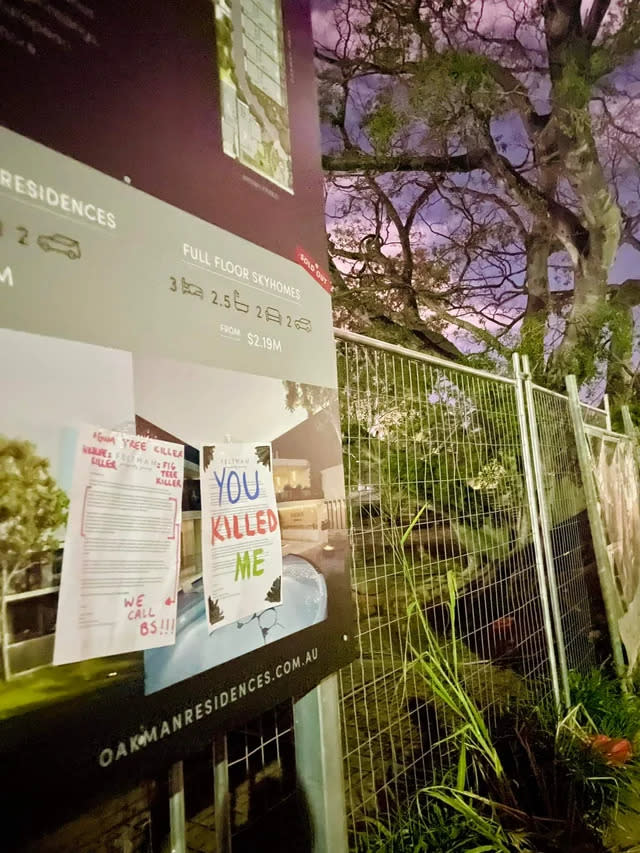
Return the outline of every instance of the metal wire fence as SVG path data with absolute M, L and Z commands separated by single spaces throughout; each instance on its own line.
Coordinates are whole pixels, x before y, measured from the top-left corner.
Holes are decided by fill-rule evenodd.
M 215 747 L 197 754 L 184 762 L 184 776 L 186 831 L 186 845 L 189 853 L 221 853 L 229 848 L 229 840 L 233 851 L 254 850 L 257 842 L 267 831 L 267 826 L 278 821 L 296 796 L 296 772 L 292 701 L 286 701 L 243 727 L 229 732 L 222 742 L 226 754 L 222 769 L 226 779 L 223 786 L 229 798 L 225 811 L 229 823 L 226 841 L 220 837 L 220 811 L 215 789 L 215 780 L 221 781 L 214 764 Z M 293 821 L 289 819 L 286 831 L 290 836 L 294 831 Z
M 557 595 L 556 611 L 559 654 L 565 658 L 566 669 L 588 672 L 605 652 L 598 653 L 598 647 L 607 644 L 607 630 L 589 524 L 584 490 L 578 461 L 576 445 L 569 409 L 568 400 L 565 396 L 531 385 L 530 412 L 532 428 L 536 433 L 539 453 L 535 463 L 539 469 L 541 521 L 548 529 L 551 558 L 548 562 L 550 579 Z M 583 418 L 606 424 L 606 411 L 583 407 Z
M 462 658 L 465 687 L 493 725 L 507 709 L 550 690 L 555 662 L 541 549 L 524 410 L 516 382 L 345 336 L 338 344 L 345 465 L 352 550 L 352 578 L 360 651 L 359 659 L 340 674 L 347 804 L 353 843 L 366 850 L 370 819 L 383 818 L 420 788 L 446 771 L 450 757 L 443 745 L 449 722 L 446 710 L 407 662 L 407 649 L 418 641 L 409 614 L 412 604 L 423 609 L 435 634 L 450 642 L 447 576 L 456 578 L 456 637 Z M 585 634 L 583 622 L 565 622 L 567 634 Z M 415 521 L 404 545 L 399 540 Z
M 445 649 L 455 642 L 465 687 L 494 727 L 520 704 L 566 690 L 569 669 L 587 670 L 598 660 L 598 641 L 606 648 L 607 633 L 567 398 L 533 385 L 528 376 L 497 377 L 338 332 L 337 346 L 347 500 L 326 503 L 329 527 L 349 530 L 352 553 L 352 585 L 360 656 L 339 674 L 347 813 L 351 847 L 367 851 L 377 818 L 383 821 L 425 784 L 442 777 L 453 761 L 445 740 L 452 724 L 446 710 L 417 670 L 408 665 L 410 647 L 421 640 L 409 612 L 418 605 Z M 292 808 L 280 817 L 296 797 L 295 730 L 290 702 L 241 730 L 227 734 L 227 785 L 231 799 L 231 849 L 252 849 L 256 831 L 274 838 L 274 821 L 291 833 Z M 203 809 L 187 815 L 188 850 L 223 850 L 215 836 L 214 792 Z M 610 423 L 608 411 L 582 406 L 584 423 L 604 428 Z M 449 577 L 455 578 L 455 637 L 451 629 Z
M 610 417 L 607 402 L 605 408 L 601 409 L 588 404 L 582 403 L 581 406 L 583 421 L 585 425 L 589 425 L 603 429 L 611 429 Z M 605 396 L 605 401 L 608 399 Z

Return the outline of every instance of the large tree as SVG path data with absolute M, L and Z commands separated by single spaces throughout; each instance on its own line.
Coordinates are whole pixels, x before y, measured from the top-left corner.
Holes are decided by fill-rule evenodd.
M 318 0 L 316 36 L 321 85 L 330 252 L 338 324 L 455 358 L 481 352 L 493 360 L 505 359 L 515 347 L 529 354 L 537 377 L 558 388 L 569 371 L 585 382 L 606 376 L 607 390 L 621 401 L 634 392 L 634 307 L 640 304 L 640 278 L 633 275 L 634 253 L 640 251 L 640 112 L 640 57 L 640 4 L 635 0 L 335 0 Z

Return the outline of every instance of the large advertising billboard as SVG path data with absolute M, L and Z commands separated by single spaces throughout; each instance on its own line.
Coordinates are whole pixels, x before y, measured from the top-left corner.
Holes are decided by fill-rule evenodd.
M 1 85 L 0 176 L 0 518 L 1 620 L 0 739 L 3 811 L 23 824 L 76 811 L 84 797 L 158 769 L 287 696 L 300 695 L 353 657 L 342 456 L 328 278 L 325 271 L 319 150 L 309 10 L 300 0 L 63 1 L 44 4 L 13 0 L 0 9 L 0 38 L 6 69 Z

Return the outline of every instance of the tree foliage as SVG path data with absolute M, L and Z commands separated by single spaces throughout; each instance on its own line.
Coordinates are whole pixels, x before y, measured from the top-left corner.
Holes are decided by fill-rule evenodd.
M 640 304 L 640 279 L 624 276 L 640 246 L 640 130 L 636 103 L 640 93 L 640 4 L 631 0 L 353 0 L 337 0 L 330 10 L 318 14 L 316 33 L 323 120 L 330 258 L 337 323 L 412 347 L 463 360 L 473 354 L 503 363 L 515 348 L 530 355 L 536 377 L 560 388 L 567 371 L 607 389 L 619 400 L 628 400 L 634 392 L 634 308 Z
M 68 500 L 51 475 L 48 460 L 37 455 L 35 446 L 28 441 L 12 440 L 0 435 L 0 563 L 4 579 L 10 573 L 27 566 L 38 556 L 59 547 L 58 530 L 66 523 Z
M 7 631 L 7 607 L 6 598 L 12 578 L 44 554 L 59 547 L 58 531 L 66 522 L 67 517 L 68 497 L 57 485 L 49 470 L 49 461 L 37 455 L 35 446 L 31 442 L 10 439 L 0 435 L 0 646 L 2 653 L 0 660 L 0 670 L 5 678 L 8 674 L 8 650 L 5 643 Z

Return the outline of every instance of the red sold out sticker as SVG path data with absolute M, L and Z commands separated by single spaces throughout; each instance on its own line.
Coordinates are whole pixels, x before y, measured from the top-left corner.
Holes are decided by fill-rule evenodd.
M 332 287 L 330 278 L 319 264 L 312 259 L 306 251 L 299 247 L 296 248 L 296 261 L 310 273 L 315 280 L 319 282 L 324 289 L 331 294 Z

